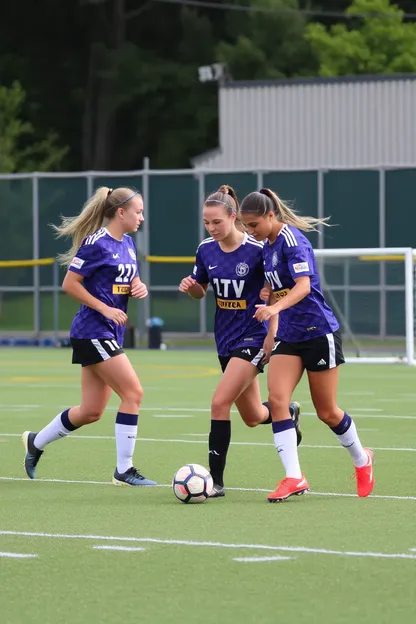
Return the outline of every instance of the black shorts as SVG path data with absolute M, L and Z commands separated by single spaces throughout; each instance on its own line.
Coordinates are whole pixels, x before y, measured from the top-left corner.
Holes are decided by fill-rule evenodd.
M 312 372 L 318 372 L 334 368 L 345 362 L 343 353 L 341 333 L 338 329 L 336 332 L 306 341 L 290 343 L 281 340 L 277 340 L 270 356 L 279 355 L 288 355 L 297 356 L 301 358 L 305 369 Z
M 102 362 L 120 354 L 124 353 L 123 348 L 119 345 L 115 339 L 82 339 L 70 338 L 71 345 L 73 349 L 72 364 L 81 364 L 82 367 L 96 364 Z
M 222 372 L 224 372 L 231 358 L 238 358 L 247 361 L 256 366 L 260 373 L 264 373 L 264 366 L 263 362 L 264 358 L 264 350 L 260 347 L 241 347 L 236 349 L 232 352 L 230 356 L 218 356 L 219 361 L 221 366 Z

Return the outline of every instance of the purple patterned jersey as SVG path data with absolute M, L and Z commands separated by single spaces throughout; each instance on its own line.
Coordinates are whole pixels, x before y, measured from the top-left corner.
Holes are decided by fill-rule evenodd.
M 212 238 L 208 238 L 201 242 L 196 252 L 196 262 L 192 276 L 200 284 L 211 284 L 216 298 L 216 310 L 214 331 L 218 354 L 222 356 L 229 356 L 234 349 L 246 346 L 262 347 L 267 331 L 267 324 L 258 322 L 253 316 L 256 310 L 255 305 L 263 302 L 258 298 L 265 281 L 263 267 L 263 244 L 245 233 L 243 241 L 239 248 L 229 253 L 224 252 L 217 241 Z
M 117 308 L 126 312 L 129 297 L 131 280 L 138 275 L 138 268 L 134 241 L 130 236 L 124 235 L 121 242 L 110 235 L 106 228 L 102 228 L 93 234 L 85 238 L 76 255 L 69 266 L 69 270 L 83 276 L 83 285 L 89 293 L 110 307 Z M 71 328 L 70 337 L 79 339 L 114 338 L 122 347 L 125 331 L 125 326 L 118 326 L 98 312 L 82 304 L 73 321 Z
M 339 329 L 339 324 L 331 309 L 327 304 L 322 292 L 313 249 L 307 238 L 297 229 L 285 224 L 273 244 L 266 241 L 263 251 L 265 276 L 272 288 L 276 301 L 285 296 L 295 285 L 295 279 L 304 276 L 310 276 L 311 292 L 303 299 L 295 305 L 280 312 L 278 330 L 277 334 L 278 338 L 287 342 L 299 342 L 326 335 Z

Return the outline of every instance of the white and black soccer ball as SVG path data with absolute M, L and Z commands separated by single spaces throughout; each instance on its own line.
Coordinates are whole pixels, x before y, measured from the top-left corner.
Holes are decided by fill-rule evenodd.
M 178 469 L 173 478 L 172 486 L 174 494 L 181 502 L 188 503 L 200 503 L 205 501 L 211 495 L 213 488 L 213 480 L 211 474 L 203 466 L 196 464 L 187 464 Z

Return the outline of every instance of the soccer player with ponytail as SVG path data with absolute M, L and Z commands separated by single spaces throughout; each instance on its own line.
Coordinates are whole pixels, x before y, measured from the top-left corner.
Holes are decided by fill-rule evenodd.
M 129 486 L 156 485 L 154 481 L 145 478 L 133 465 L 133 456 L 137 432 L 139 411 L 143 395 L 143 389 L 133 367 L 122 348 L 127 317 L 127 307 L 129 296 L 141 299 L 147 296 L 147 289 L 139 277 L 134 240 L 127 233 L 136 232 L 143 221 L 143 201 L 139 191 L 125 187 L 111 189 L 101 186 L 86 203 L 78 216 L 64 219 L 59 227 L 54 226 L 59 237 L 72 237 L 72 249 L 59 257 L 60 263 L 68 268 L 63 284 L 63 290 L 82 304 L 71 325 L 70 338 L 73 350 L 72 362 L 81 365 L 81 404 L 64 410 L 38 433 L 26 431 L 23 435 L 25 450 L 25 470 L 30 479 L 34 479 L 38 462 L 46 445 L 70 434 L 82 426 L 98 421 L 106 408 L 112 391 L 117 393 L 121 401 L 115 424 L 117 463 L 113 478 L 113 484 Z
M 313 249 L 309 241 L 301 231 L 313 231 L 318 224 L 325 224 L 326 220 L 299 216 L 272 191 L 264 188 L 245 197 L 241 205 L 241 217 L 248 231 L 257 240 L 266 241 L 263 248 L 265 273 L 274 301 L 271 305 L 256 305 L 255 319 L 261 322 L 269 321 L 278 324 L 276 342 L 271 354 L 268 373 L 269 400 L 275 444 L 287 476 L 268 497 L 269 502 L 282 501 L 293 495 L 302 494 L 310 487 L 300 468 L 294 425 L 286 407 L 306 368 L 312 401 L 318 416 L 333 432 L 342 446 L 348 450 L 355 467 L 358 496 L 364 497 L 370 494 L 374 486 L 373 463 L 373 452 L 363 447 L 358 436 L 355 424 L 351 417 L 338 407 L 336 398 L 340 363 L 345 363 L 338 320 L 324 299 Z
M 270 355 L 274 342 L 276 319 L 272 320 L 270 327 L 254 318 L 257 304 L 261 302 L 259 295 L 264 285 L 263 256 L 263 245 L 245 232 L 239 217 L 239 205 L 235 191 L 229 186 L 224 185 L 207 197 L 203 207 L 204 223 L 210 237 L 202 241 L 197 250 L 195 266 L 192 275 L 183 278 L 178 289 L 196 299 L 204 298 L 210 283 L 213 289 L 216 301 L 216 309 L 214 330 L 218 356 L 223 375 L 215 391 L 211 405 L 211 428 L 209 438 L 209 465 L 214 484 L 213 497 L 223 497 L 225 493 L 223 477 L 231 435 L 230 411 L 234 402 L 246 426 L 252 427 L 272 422 L 268 402 L 262 404 L 257 376 L 263 369 Z M 298 443 L 302 439 L 297 425 L 299 416 L 299 405 L 293 402 L 290 407 Z M 286 407 L 289 415 L 289 396 Z

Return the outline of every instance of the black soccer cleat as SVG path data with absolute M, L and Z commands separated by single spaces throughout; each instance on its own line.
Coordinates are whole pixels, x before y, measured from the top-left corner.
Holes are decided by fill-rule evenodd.
M 25 447 L 26 452 L 24 462 L 24 466 L 27 476 L 31 479 L 35 479 L 36 473 L 36 467 L 40 458 L 43 453 L 43 451 L 36 448 L 34 441 L 37 434 L 34 432 L 25 431 L 22 436 L 22 440 Z
M 156 482 L 146 478 L 133 466 L 124 473 L 119 473 L 116 468 L 112 481 L 115 486 L 154 486 L 158 484 Z
M 295 401 L 290 404 L 290 411 L 291 417 L 295 425 L 297 438 L 297 446 L 299 446 L 302 440 L 302 433 L 299 427 L 299 422 L 301 411 L 301 407 L 299 403 Z
M 224 486 L 220 486 L 220 485 L 214 483 L 212 492 L 211 493 L 209 496 L 209 498 L 215 498 L 224 497 L 225 495 L 225 490 Z

